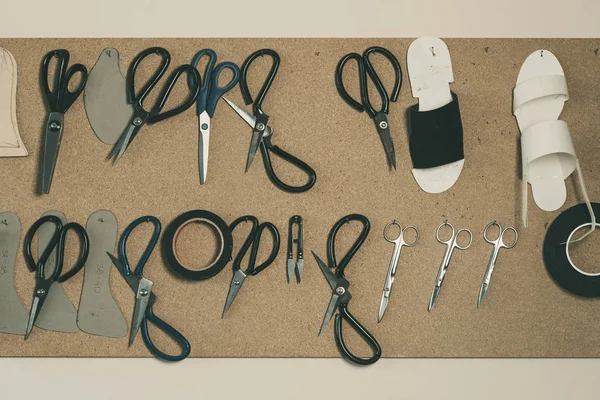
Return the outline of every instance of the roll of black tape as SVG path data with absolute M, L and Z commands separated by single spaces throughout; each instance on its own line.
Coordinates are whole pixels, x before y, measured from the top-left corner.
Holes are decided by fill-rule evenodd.
M 232 234 L 228 226 L 224 220 L 215 214 L 211 212 L 203 210 L 192 210 L 181 215 L 172 221 L 167 227 L 163 236 L 163 243 L 162 247 L 167 266 L 175 273 L 185 279 L 190 280 L 205 280 L 211 278 L 221 272 L 231 259 L 233 244 Z M 192 270 L 183 265 L 177 255 L 176 246 L 177 237 L 184 228 L 191 223 L 203 223 L 211 225 L 217 232 L 220 239 L 221 248 L 216 258 L 207 268 L 200 270 Z
M 568 209 L 561 213 L 552 223 L 547 231 L 544 243 L 543 250 L 544 262 L 547 270 L 557 284 L 566 290 L 576 295 L 584 297 L 600 297 L 600 274 L 592 274 L 586 273 L 576 268 L 569 260 L 566 243 L 574 230 L 582 225 L 589 224 L 591 220 L 586 204 L 579 204 Z M 600 215 L 600 203 L 591 203 L 595 214 Z

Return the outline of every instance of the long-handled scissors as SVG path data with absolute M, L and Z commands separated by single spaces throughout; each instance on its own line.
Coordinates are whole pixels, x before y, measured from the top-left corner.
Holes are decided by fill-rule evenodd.
M 170 63 L 171 58 L 170 54 L 166 49 L 159 47 L 151 47 L 138 54 L 131 63 L 128 69 L 126 81 L 127 89 L 127 102 L 133 105 L 134 111 L 130 122 L 109 154 L 108 159 L 114 158 L 115 164 L 120 159 L 139 131 L 144 124 L 152 124 L 177 115 L 183 112 L 193 105 L 200 91 L 200 77 L 196 68 L 188 64 L 181 65 L 173 71 L 167 80 L 161 93 L 156 99 L 152 108 L 148 112 L 144 107 L 144 101 L 156 86 L 165 73 Z M 138 93 L 135 89 L 135 76 L 140 63 L 150 55 L 158 55 L 161 60 L 160 65 Z M 182 104 L 167 111 L 161 112 L 178 79 L 184 72 L 188 77 L 189 94 Z
M 222 317 L 223 319 L 234 300 L 248 275 L 255 276 L 272 264 L 278 254 L 280 247 L 280 236 L 276 226 L 269 222 L 259 223 L 257 218 L 248 214 L 237 219 L 230 225 L 231 233 L 241 222 L 251 222 L 252 225 L 251 230 L 241 247 L 233 262 L 233 275 L 223 312 Z M 257 256 L 262 236 L 265 229 L 271 233 L 273 241 L 273 246 L 270 255 L 263 263 L 256 265 Z M 250 253 L 246 270 L 242 271 L 241 266 L 242 261 L 250 248 Z
M 70 55 L 68 51 L 63 49 L 57 49 L 46 54 L 42 60 L 41 77 L 42 89 L 46 98 L 49 111 L 46 126 L 44 143 L 41 188 L 42 194 L 49 194 L 64 129 L 64 115 L 84 90 L 87 79 L 87 68 L 81 64 L 75 64 L 68 67 Z M 52 90 L 49 85 L 49 68 L 52 58 L 56 58 L 56 68 L 54 74 L 54 83 Z M 78 85 L 72 92 L 69 88 L 70 82 L 78 72 L 81 77 Z
M 402 74 L 399 62 L 395 56 L 388 50 L 382 47 L 373 46 L 366 49 L 362 56 L 357 53 L 350 53 L 342 57 L 337 65 L 335 75 L 335 81 L 338 92 L 342 99 L 353 108 L 360 112 L 366 111 L 374 122 L 378 133 L 383 144 L 386 155 L 389 168 L 396 168 L 396 157 L 388 120 L 389 104 L 397 101 L 402 82 Z M 391 64 L 395 72 L 395 82 L 392 91 L 388 94 L 379 76 L 372 65 L 369 56 L 374 53 L 382 54 Z M 344 67 L 349 60 L 355 60 L 358 65 L 358 70 L 360 89 L 361 101 L 356 101 L 353 97 L 348 94 L 343 82 L 343 71 Z M 369 76 L 381 98 L 381 109 L 378 111 L 374 108 L 369 98 L 368 89 L 367 74 Z
M 153 307 L 157 299 L 152 289 L 154 283 L 143 276 L 143 271 L 159 239 L 161 228 L 161 222 L 154 216 L 143 216 L 133 221 L 124 231 L 120 238 L 118 247 L 119 259 L 107 252 L 112 262 L 136 295 L 130 332 L 129 345 L 133 343 L 137 332 L 141 329 L 143 341 L 148 349 L 154 356 L 167 361 L 179 361 L 185 359 L 191 351 L 191 347 L 188 341 L 181 333 L 154 314 Z M 134 272 L 132 272 L 127 255 L 127 240 L 136 227 L 145 222 L 151 223 L 154 227 L 152 236 L 140 258 Z M 170 355 L 159 350 L 150 338 L 148 326 L 150 322 L 169 336 L 180 346 L 182 352 L 178 355 Z
M 273 129 L 268 126 L 269 117 L 262 109 L 262 103 L 278 71 L 280 60 L 278 53 L 271 49 L 262 49 L 253 53 L 246 59 L 241 68 L 240 87 L 246 105 L 252 104 L 252 114 L 237 106 L 230 100 L 223 98 L 229 105 L 253 130 L 246 166 L 246 172 L 250 168 L 259 146 L 267 175 L 274 185 L 285 191 L 295 193 L 305 192 L 313 187 L 316 181 L 316 173 L 309 165 L 278 147 L 272 144 Z M 250 66 L 259 56 L 269 55 L 272 59 L 271 69 L 256 98 L 252 97 L 248 88 L 247 75 Z M 270 156 L 271 152 L 304 172 L 309 179 L 304 185 L 294 186 L 285 183 L 275 175 Z
M 211 120 L 215 112 L 218 101 L 222 96 L 233 88 L 238 83 L 240 75 L 240 71 L 237 65 L 231 62 L 223 62 L 216 65 L 217 56 L 214 50 L 206 48 L 199 51 L 192 59 L 191 65 L 197 67 L 202 57 L 208 56 L 208 62 L 205 68 L 203 81 L 200 90 L 196 103 L 199 126 L 199 142 L 198 151 L 200 184 L 204 184 L 206 180 L 208 166 L 209 144 Z M 229 83 L 223 86 L 219 86 L 219 78 L 222 72 L 228 68 L 233 75 Z
M 516 245 L 518 238 L 518 234 L 515 228 L 511 227 L 507 227 L 503 229 L 497 221 L 490 222 L 485 228 L 483 235 L 486 242 L 494 246 L 484 275 L 478 298 L 477 308 L 479 308 L 487 292 L 497 257 L 501 248 L 511 249 Z M 494 239 L 490 239 L 488 235 L 488 230 L 493 226 L 498 227 L 498 236 Z M 503 241 L 506 231 L 512 231 L 514 234 L 514 240 L 507 244 Z
M 463 228 L 456 232 L 453 226 L 445 220 L 436 230 L 436 238 L 438 242 L 446 245 L 445 253 L 436 278 L 435 283 L 427 311 L 431 311 L 437 299 L 447 271 L 449 266 L 452 255 L 455 248 L 462 250 L 469 248 L 472 242 L 472 234 L 470 230 Z M 451 231 L 450 239 L 444 241 L 440 237 L 440 230 L 446 226 L 450 227 Z M 467 244 L 463 246 L 458 243 L 458 238 L 463 231 L 468 235 L 469 239 Z
M 319 336 L 323 332 L 336 311 L 338 311 L 335 320 L 335 340 L 340 352 L 345 359 L 360 365 L 368 365 L 377 361 L 381 355 L 381 347 L 371 333 L 364 328 L 348 310 L 348 305 L 352 297 L 349 291 L 350 284 L 344 273 L 348 264 L 366 239 L 370 230 L 370 222 L 365 216 L 358 214 L 350 214 L 339 220 L 332 228 L 329 234 L 327 244 L 327 254 L 328 264 L 325 264 L 313 251 L 312 253 L 332 290 L 332 296 L 320 329 Z M 359 221 L 362 225 L 362 232 L 338 265 L 335 254 L 335 238 L 341 227 L 352 221 Z M 342 318 L 363 338 L 373 351 L 372 356 L 368 358 L 359 357 L 352 354 L 344 342 L 342 328 Z
M 381 322 L 388 305 L 394 281 L 395 281 L 396 272 L 402 249 L 403 246 L 412 247 L 418 243 L 419 237 L 419 230 L 414 226 L 407 226 L 403 228 L 395 219 L 385 226 L 383 234 L 386 241 L 394 244 L 394 248 L 391 259 L 384 286 L 378 314 L 378 322 Z M 398 236 L 395 238 L 388 237 L 388 230 L 392 225 L 396 226 L 399 230 Z M 414 231 L 416 235 L 414 241 L 407 242 L 405 239 L 405 233 L 409 230 Z
M 34 295 L 25 335 L 25 340 L 29 337 L 34 325 L 54 282 L 65 282 L 77 274 L 83 267 L 87 260 L 89 252 L 89 240 L 86 230 L 79 224 L 74 222 L 63 225 L 60 219 L 53 215 L 48 215 L 40 218 L 29 229 L 24 239 L 24 257 L 27 265 L 32 272 L 36 272 L 36 281 Z M 73 267 L 66 273 L 62 274 L 66 241 L 66 236 L 69 231 L 75 232 L 78 236 L 80 240 L 80 250 L 78 258 Z M 32 242 L 34 237 L 42 225 L 49 223 L 54 225 L 54 232 L 47 246 L 42 253 L 37 262 L 33 258 Z M 54 264 L 54 268 L 49 276 L 46 276 L 46 266 Z M 48 260 L 56 248 L 56 260 Z

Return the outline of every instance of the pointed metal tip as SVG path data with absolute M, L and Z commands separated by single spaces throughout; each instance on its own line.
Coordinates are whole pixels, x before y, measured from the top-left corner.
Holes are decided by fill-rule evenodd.
M 128 343 L 128 347 L 131 347 L 133 345 L 134 341 L 133 339 L 130 339 Z

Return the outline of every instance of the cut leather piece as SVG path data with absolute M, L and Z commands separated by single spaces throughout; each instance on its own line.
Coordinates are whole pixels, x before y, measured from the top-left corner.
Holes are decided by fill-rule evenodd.
M 407 52 L 407 66 L 413 97 L 418 98 L 419 102 L 409 112 L 413 127 L 417 119 L 422 125 L 431 124 L 429 134 L 439 139 L 443 135 L 451 135 L 443 140 L 454 144 L 445 151 L 441 143 L 430 144 L 432 152 L 426 156 L 425 139 L 421 140 L 416 137 L 417 131 L 410 131 L 411 155 L 413 162 L 412 176 L 423 191 L 430 193 L 440 193 L 449 189 L 458 179 L 464 165 L 464 152 L 461 156 L 462 143 L 457 143 L 458 136 L 462 139 L 462 126 L 458 104 L 452 104 L 454 98 L 449 86 L 454 80 L 450 55 L 447 46 L 441 39 L 433 37 L 421 37 L 412 42 Z M 445 124 L 436 126 L 436 122 L 426 120 L 424 115 L 421 119 L 416 113 L 428 113 L 434 114 L 433 110 L 439 110 L 437 123 L 441 123 L 444 119 L 440 117 L 445 115 L 446 119 Z M 457 110 L 452 114 L 446 113 L 455 106 Z M 413 155 L 413 146 L 416 151 Z
M 111 261 L 106 252 L 114 253 L 117 237 L 117 219 L 109 210 L 98 210 L 87 219 L 86 229 L 90 243 L 90 252 L 84 268 L 84 280 L 81 298 L 78 310 L 77 324 L 82 331 L 95 335 L 117 338 L 124 337 L 127 333 L 127 323 L 122 313 L 111 294 L 110 287 L 110 273 L 113 269 Z
M 21 224 L 17 215 L 11 212 L 0 213 L 0 332 L 5 333 L 21 335 L 25 334 L 28 317 L 28 314 L 23 304 L 17 294 L 14 285 L 14 268 L 19 244 L 21 229 Z
M 54 282 L 50 288 L 47 297 L 35 323 L 37 327 L 48 330 L 71 333 L 78 331 L 77 320 L 77 312 L 69 299 L 66 295 L 60 282 Z M 41 226 L 38 232 L 38 259 L 44 251 L 54 231 L 54 225 L 49 223 Z M 54 269 L 56 257 L 56 248 L 50 256 L 45 269 L 46 277 L 50 276 Z M 42 215 L 55 215 L 62 221 L 63 225 L 67 223 L 65 215 L 58 211 L 48 211 Z M 66 265 L 63 270 L 69 269 L 70 266 Z
M 126 81 L 121 71 L 119 61 L 119 52 L 113 48 L 106 48 L 101 53 L 96 63 L 89 73 L 84 93 L 84 104 L 89 123 L 99 140 L 106 144 L 115 144 L 128 124 L 133 114 L 133 106 L 127 102 L 126 87 Z
M 12 54 L 7 50 L 0 47 L 0 157 L 20 157 L 29 155 L 21 139 L 18 128 L 16 113 L 17 66 L 16 62 Z

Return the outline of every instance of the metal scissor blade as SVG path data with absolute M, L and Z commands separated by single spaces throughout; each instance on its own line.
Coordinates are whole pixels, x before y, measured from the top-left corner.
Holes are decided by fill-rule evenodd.
M 394 277 L 392 276 L 391 265 L 388 272 L 384 286 L 381 300 L 379 310 L 378 318 L 378 322 L 382 322 L 381 321 L 388 305 L 393 283 L 394 283 Z
M 205 110 L 199 116 L 199 134 L 198 151 L 200 184 L 204 184 L 206 181 L 207 172 L 208 166 L 209 149 L 210 129 L 210 118 Z
M 132 345 L 139 330 L 147 309 L 151 291 L 152 291 L 153 282 L 143 277 L 139 279 L 138 288 L 135 301 L 129 340 L 129 346 Z
M 262 134 L 260 131 L 254 130 L 253 131 L 250 146 L 248 154 L 247 162 L 245 171 L 247 172 L 252 164 L 259 147 L 262 138 Z
M 329 322 L 333 316 L 335 311 L 337 308 L 339 299 L 339 295 L 337 293 L 333 293 L 329 304 L 324 318 L 319 332 L 319 336 L 321 335 L 326 328 Z
M 130 123 L 127 129 L 121 136 L 118 141 L 114 146 L 107 158 L 108 159 L 114 158 L 115 165 L 120 159 L 129 145 L 134 132 L 137 127 Z
M 325 263 L 318 257 L 314 251 L 312 251 L 312 253 L 317 262 L 317 263 L 326 279 L 331 287 L 332 291 L 335 291 L 337 287 L 338 283 L 337 277 L 335 275 Z
M 487 285 L 485 282 L 481 285 L 480 289 L 477 306 L 479 308 L 487 292 L 488 288 L 488 283 Z
M 251 114 L 245 110 L 239 107 L 229 100 L 223 96 L 223 100 L 249 125 L 250 125 L 253 129 L 256 123 L 256 118 Z
M 51 112 L 48 116 L 45 135 L 44 144 L 42 175 L 42 194 L 49 194 L 56 165 L 63 132 L 64 120 L 64 115 L 56 112 Z
M 377 131 L 383 144 L 386 155 L 388 166 L 392 167 L 396 170 L 396 158 L 395 151 L 388 120 L 386 114 L 380 113 L 374 117 L 374 123 L 375 121 Z
M 428 308 L 428 311 L 431 311 L 439 295 L 440 290 L 440 286 L 436 285 L 435 285 L 431 296 Z
M 389 297 L 385 296 L 385 294 L 383 294 L 381 299 L 378 316 L 378 322 L 381 322 L 387 308 L 389 301 Z
M 302 276 L 303 272 L 303 263 L 304 259 L 298 259 L 296 262 L 296 275 L 297 283 L 300 283 L 301 281 Z
M 296 262 L 292 259 L 294 258 L 288 258 L 287 261 L 287 280 L 289 284 L 292 280 L 293 275 L 296 270 Z
M 237 270 L 234 274 L 232 279 L 224 308 L 222 315 L 223 319 L 234 300 L 238 293 L 243 283 L 247 276 L 243 271 Z
M 24 340 L 27 340 L 32 330 L 38 315 L 41 308 L 40 299 L 38 296 L 35 296 L 33 300 L 33 301 L 27 324 L 26 331 L 24 338 Z
M 140 282 L 139 278 L 133 274 L 125 274 L 124 266 L 121 261 L 108 252 L 106 252 L 111 261 L 129 286 L 132 290 L 137 296 L 138 289 Z M 152 290 L 149 294 L 149 298 L 148 307 L 154 304 L 157 298 Z

